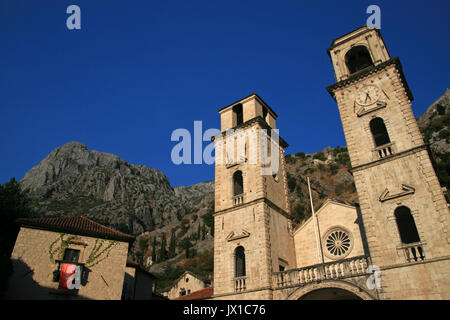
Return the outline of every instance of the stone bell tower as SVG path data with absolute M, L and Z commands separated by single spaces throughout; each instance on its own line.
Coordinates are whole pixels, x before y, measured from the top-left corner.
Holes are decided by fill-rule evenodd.
M 379 31 L 364 26 L 333 41 L 328 51 L 334 70 L 336 83 L 326 88 L 337 103 L 350 156 L 353 174 L 361 208 L 372 264 L 381 269 L 381 287 L 378 291 L 380 299 L 450 299 L 450 217 L 448 207 L 411 108 L 412 94 L 409 88 L 398 57 L 391 58 Z
M 221 117 L 221 133 L 214 138 L 216 154 L 215 175 L 214 282 L 214 298 L 219 299 L 272 299 L 271 280 L 272 272 L 291 268 L 295 268 L 294 245 L 291 235 L 291 223 L 288 217 L 289 210 L 284 155 L 284 149 L 288 144 L 275 132 L 277 115 L 257 94 L 252 94 L 218 111 Z M 270 135 L 260 134 L 264 131 Z

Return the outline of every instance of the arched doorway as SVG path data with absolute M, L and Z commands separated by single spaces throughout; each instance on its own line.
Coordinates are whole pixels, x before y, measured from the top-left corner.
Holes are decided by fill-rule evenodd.
M 326 280 L 319 283 L 313 283 L 305 285 L 290 293 L 286 298 L 289 300 L 375 300 L 376 293 L 367 291 L 362 287 L 351 282 L 343 280 Z
M 362 298 L 351 292 L 343 289 L 337 288 L 324 288 L 322 289 L 318 289 L 310 292 L 306 294 L 299 298 L 299 300 L 362 300 Z

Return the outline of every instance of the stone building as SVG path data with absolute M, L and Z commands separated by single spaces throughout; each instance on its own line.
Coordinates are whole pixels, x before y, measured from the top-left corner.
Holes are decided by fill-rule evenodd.
M 155 298 L 160 298 L 155 294 L 156 290 L 155 279 L 156 279 L 154 275 L 140 267 L 138 263 L 135 262 L 130 259 L 127 259 L 125 272 L 124 283 L 122 293 L 122 300 L 151 300 Z
M 328 50 L 337 82 L 327 88 L 338 106 L 346 139 L 359 200 L 359 204 L 345 203 L 330 199 L 324 203 L 310 219 L 293 231 L 290 219 L 284 153 L 287 144 L 276 132 L 277 113 L 255 93 L 219 110 L 222 133 L 214 137 L 216 152 L 215 178 L 214 299 L 450 299 L 450 259 L 449 210 L 425 145 L 411 109 L 412 95 L 407 83 L 398 57 L 392 58 L 379 31 L 364 26 L 334 40 Z M 275 170 L 264 170 L 273 165 L 274 155 L 279 155 Z
M 9 280 L 8 288 L 5 299 L 87 299 L 106 300 L 135 299 L 151 299 L 153 290 L 152 276 L 143 272 L 132 260 L 127 262 L 128 246 L 135 240 L 134 236 L 123 233 L 104 226 L 84 217 L 67 217 L 65 218 L 51 218 L 17 219 L 21 226 L 11 257 L 13 268 L 13 273 Z
M 190 295 L 190 294 L 206 288 L 211 285 L 209 282 L 202 278 L 189 271 L 186 271 L 177 279 L 172 287 L 168 291 L 163 294 L 171 300 Z

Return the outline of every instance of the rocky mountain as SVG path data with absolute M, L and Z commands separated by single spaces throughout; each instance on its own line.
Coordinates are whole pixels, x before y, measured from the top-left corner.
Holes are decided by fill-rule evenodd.
M 417 118 L 417 122 L 423 134 L 425 141 L 430 144 L 433 150 L 439 153 L 446 153 L 450 151 L 450 133 L 449 129 L 450 123 L 450 89 L 447 89 L 445 93 L 435 102 L 428 108 L 424 114 Z
M 428 108 L 424 114 L 418 117 L 417 121 L 424 138 L 425 142 L 429 144 L 432 156 L 434 166 L 442 186 L 444 186 L 450 191 L 450 107 L 450 91 L 448 88 L 445 93 L 435 102 Z
M 159 170 L 140 165 L 132 165 L 114 155 L 87 149 L 83 143 L 72 142 L 59 147 L 52 152 L 36 166 L 29 171 L 20 182 L 23 189 L 29 189 L 35 210 L 42 216 L 84 215 L 111 227 L 136 235 L 179 222 L 186 214 L 197 210 L 198 205 L 207 193 L 213 193 L 212 183 L 205 183 L 188 187 L 172 188 L 167 177 Z

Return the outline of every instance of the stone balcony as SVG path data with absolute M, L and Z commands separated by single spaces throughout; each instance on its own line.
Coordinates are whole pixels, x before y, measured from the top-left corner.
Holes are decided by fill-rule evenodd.
M 239 277 L 235 277 L 233 281 L 234 281 L 234 284 L 235 292 L 241 292 L 246 290 L 247 289 L 246 284 L 247 277 L 246 276 L 243 276 Z
M 233 206 L 238 206 L 243 204 L 244 202 L 244 194 L 238 194 L 240 195 L 236 195 L 232 197 L 232 200 Z
M 381 159 L 385 158 L 394 154 L 394 147 L 395 149 L 394 143 L 389 143 L 378 147 L 374 149 L 375 156 L 373 157 L 376 159 Z
M 359 256 L 352 258 L 346 259 L 315 265 L 273 273 L 272 278 L 272 282 L 275 289 L 280 289 L 293 286 L 299 286 L 314 282 L 318 282 L 324 280 L 334 280 L 371 274 L 367 270 L 369 263 L 367 256 Z
M 399 250 L 403 251 L 405 258 L 407 262 L 416 262 L 425 260 L 425 252 L 424 247 L 425 243 L 421 242 L 415 242 L 417 243 L 405 244 L 397 248 Z

